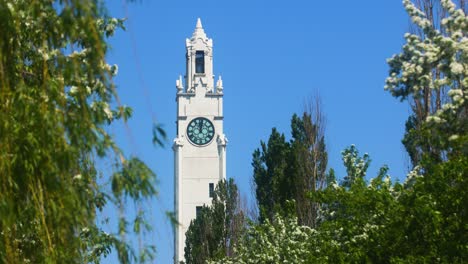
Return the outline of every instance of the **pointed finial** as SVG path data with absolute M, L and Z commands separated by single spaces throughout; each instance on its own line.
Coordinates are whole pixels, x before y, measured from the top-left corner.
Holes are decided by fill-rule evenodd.
M 218 93 L 222 94 L 223 92 L 223 82 L 221 76 L 219 76 L 219 77 L 216 84 L 216 89 Z
M 198 17 L 195 29 L 193 33 L 192 38 L 206 38 L 206 35 L 202 26 L 201 19 L 199 18 Z
M 178 93 L 181 93 L 183 89 L 183 86 L 182 77 L 183 76 L 179 75 L 179 79 L 177 80 L 176 81 L 176 87 L 178 91 Z
M 202 25 L 200 17 L 199 19 L 198 17 L 196 25 L 196 29 L 202 29 L 203 28 Z

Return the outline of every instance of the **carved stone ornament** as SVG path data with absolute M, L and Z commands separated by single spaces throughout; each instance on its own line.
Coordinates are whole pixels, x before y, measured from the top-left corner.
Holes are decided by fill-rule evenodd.
M 220 75 L 216 83 L 216 89 L 217 93 L 222 94 L 223 92 L 223 82 L 221 77 Z
M 173 145 L 174 148 L 183 146 L 184 145 L 184 141 L 183 138 L 179 137 L 176 137 L 173 142 L 174 142 Z
M 228 142 L 228 140 L 224 134 L 220 134 L 222 135 L 218 135 L 217 140 L 218 145 L 221 146 L 226 146 Z
M 184 87 L 183 86 L 182 78 L 180 75 L 178 80 L 176 80 L 176 83 L 177 93 L 182 93 Z

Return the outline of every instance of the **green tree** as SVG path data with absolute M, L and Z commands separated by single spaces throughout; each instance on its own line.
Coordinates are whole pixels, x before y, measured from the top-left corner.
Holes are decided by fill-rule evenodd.
M 234 256 L 233 247 L 237 244 L 245 226 L 245 219 L 244 212 L 241 210 L 240 205 L 238 189 L 232 178 L 227 181 L 223 180 L 217 183 L 211 206 L 203 206 L 196 219 L 192 220 L 186 234 L 185 259 L 187 264 L 202 264 L 209 260 L 221 259 L 227 256 Z
M 293 198 L 295 200 L 296 212 L 297 217 L 300 224 L 312 227 L 316 227 L 316 221 L 320 205 L 310 200 L 309 193 L 313 193 L 324 188 L 326 186 L 328 155 L 325 143 L 325 119 L 322 110 L 322 105 L 319 97 L 317 96 L 307 102 L 303 115 L 300 117 L 294 114 L 291 121 L 291 130 L 292 134 L 291 147 L 291 158 L 289 162 L 288 176 L 292 178 L 295 184 L 294 188 L 295 192 Z
M 268 218 L 272 223 L 275 213 L 284 214 L 294 212 L 300 223 L 311 227 L 315 227 L 319 204 L 312 202 L 309 197 L 309 192 L 315 192 L 326 186 L 327 176 L 326 170 L 328 159 L 325 142 L 324 129 L 324 118 L 321 112 L 320 100 L 317 100 L 310 104 L 301 117 L 294 114 L 291 120 L 291 128 L 292 138 L 289 143 L 274 127 L 267 144 L 261 141 L 261 148 L 254 151 L 253 158 L 254 180 L 256 188 L 256 196 L 259 208 L 259 217 L 261 222 Z
M 261 149 L 254 150 L 252 164 L 254 172 L 253 177 L 256 189 L 256 197 L 259 209 L 259 218 L 262 223 L 266 219 L 273 220 L 276 211 L 286 207 L 286 202 L 292 199 L 293 189 L 294 183 L 292 177 L 288 177 L 286 173 L 288 166 L 288 161 L 290 158 L 290 144 L 286 142 L 284 134 L 280 134 L 274 127 L 267 144 L 261 141 Z
M 368 182 L 366 180 L 367 169 L 370 164 L 370 159 L 367 153 L 361 156 L 353 144 L 342 152 L 342 158 L 347 174 L 341 184 L 334 183 L 314 195 L 314 199 L 322 204 L 322 210 L 318 229 L 321 241 L 329 241 L 320 246 L 320 252 L 326 252 L 327 262 L 332 263 L 389 263 L 391 255 L 398 246 L 392 237 L 400 234 L 396 225 L 399 207 L 397 198 L 403 187 L 399 184 L 392 184 L 387 173 L 389 169 L 385 166 L 381 167 L 377 176 Z
M 106 130 L 106 126 L 119 119 L 126 120 L 131 116 L 131 109 L 120 105 L 112 79 L 117 73 L 117 66 L 107 64 L 105 57 L 108 50 L 107 38 L 113 35 L 115 30 L 123 27 L 123 20 L 108 17 L 103 3 L 95 0 L 45 1 L 0 1 L 0 213 L 0 263 L 78 263 L 97 262 L 113 248 L 117 248 L 121 262 L 132 260 L 145 261 L 151 254 L 152 250 L 140 252 L 141 258 L 135 257 L 125 239 L 126 228 L 120 228 L 119 234 L 109 234 L 100 229 L 95 214 L 110 202 L 122 208 L 122 199 L 129 198 L 138 202 L 156 195 L 153 185 L 156 176 L 140 161 L 134 158 L 127 160 Z M 97 183 L 98 176 L 105 174 L 97 167 L 96 160 L 103 158 L 115 161 L 117 173 L 111 176 L 116 187 L 111 193 Z M 138 213 L 139 221 L 145 219 Z

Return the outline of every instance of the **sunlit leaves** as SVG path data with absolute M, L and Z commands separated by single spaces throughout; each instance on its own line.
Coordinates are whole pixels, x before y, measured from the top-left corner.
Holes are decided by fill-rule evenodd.
M 137 158 L 131 158 L 123 163 L 121 170 L 115 173 L 112 177 L 112 189 L 113 193 L 116 198 L 125 197 L 127 196 L 135 200 L 139 200 L 151 197 L 157 194 L 155 187 L 156 180 L 156 176 L 142 161 Z
M 152 230 L 152 226 L 148 222 L 144 210 L 142 210 L 142 203 L 157 195 L 157 192 L 154 186 L 156 185 L 156 175 L 138 158 L 133 157 L 128 160 L 124 160 L 119 170 L 111 176 L 112 199 L 117 205 L 119 210 L 118 227 L 118 231 L 121 236 L 125 236 L 129 232 L 128 228 L 131 226 L 133 233 L 139 235 L 146 233 Z M 154 255 L 155 249 L 153 245 L 145 245 L 140 249 L 138 257 L 133 250 L 121 241 L 123 244 L 115 244 L 118 252 L 119 258 L 123 263 L 127 263 L 131 257 L 135 261 L 140 260 L 142 263 L 151 259 Z M 129 197 L 135 204 L 137 209 L 135 217 L 132 219 L 124 213 L 126 202 Z
M 108 50 L 107 37 L 113 35 L 118 28 L 123 28 L 123 20 L 108 17 L 102 2 L 92 0 L 50 1 L 0 1 L 0 202 L 0 263 L 78 263 L 99 262 L 102 256 L 107 256 L 112 248 L 117 248 L 122 261 L 128 260 L 129 245 L 123 239 L 126 230 L 116 235 L 107 233 L 96 227 L 96 211 L 113 202 L 122 205 L 113 195 L 125 196 L 133 200 L 147 199 L 156 194 L 154 175 L 141 161 L 132 159 L 121 164 L 120 177 L 116 181 L 116 192 L 106 193 L 106 189 L 98 184 L 98 176 L 107 173 L 97 170 L 96 157 L 109 158 L 123 155 L 107 131 L 107 126 L 119 119 L 127 120 L 132 112 L 130 108 L 118 105 L 117 95 L 112 79 L 118 72 L 117 66 L 107 64 L 105 57 Z

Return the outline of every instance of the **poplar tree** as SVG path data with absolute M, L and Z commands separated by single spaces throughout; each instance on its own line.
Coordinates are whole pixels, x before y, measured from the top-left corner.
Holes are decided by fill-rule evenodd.
M 288 177 L 291 177 L 294 185 L 294 190 L 293 199 L 295 200 L 296 214 L 300 224 L 315 227 L 317 222 L 318 212 L 320 209 L 320 204 L 311 201 L 310 194 L 323 189 L 327 184 L 327 175 L 326 171 L 328 163 L 328 155 L 325 142 L 325 120 L 320 99 L 317 95 L 315 98 L 311 98 L 306 104 L 305 110 L 301 117 L 294 114 L 291 121 L 291 131 L 292 137 L 291 144 L 291 157 L 289 161 Z
M 254 172 L 253 176 L 259 211 L 259 221 L 264 222 L 267 218 L 270 222 L 274 221 L 275 214 L 293 214 L 297 216 L 300 224 L 315 227 L 320 205 L 310 200 L 310 194 L 322 189 L 327 185 L 327 173 L 326 173 L 328 158 L 325 141 L 325 124 L 320 102 L 318 99 L 309 103 L 305 112 L 300 116 L 294 114 L 291 120 L 291 130 L 292 138 L 288 143 L 283 135 L 273 128 L 267 143 L 261 141 L 261 148 L 254 151 L 252 164 Z
M 255 185 L 255 192 L 259 210 L 259 219 L 261 223 L 267 219 L 271 221 L 274 219 L 275 212 L 282 211 L 287 207 L 287 201 L 293 199 L 293 191 L 294 186 L 293 177 L 287 175 L 288 162 L 291 157 L 290 153 L 291 149 L 290 144 L 286 142 L 284 134 L 280 134 L 274 127 L 267 143 L 261 141 L 261 148 L 254 151 L 252 164 L 253 168 L 253 178 Z

